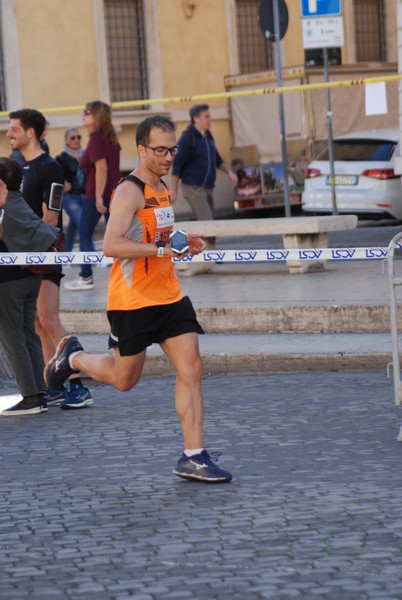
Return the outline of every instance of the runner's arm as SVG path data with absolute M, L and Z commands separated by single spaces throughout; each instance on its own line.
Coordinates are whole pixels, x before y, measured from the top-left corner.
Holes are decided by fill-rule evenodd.
M 131 240 L 126 237 L 135 214 L 145 206 L 144 198 L 140 188 L 127 181 L 119 185 L 114 194 L 110 212 L 110 216 L 106 227 L 103 244 L 103 250 L 106 256 L 125 259 L 136 258 L 143 258 L 157 255 L 158 249 L 154 243 L 139 243 Z M 173 256 L 174 254 L 167 245 L 165 251 L 166 255 Z
M 108 172 L 107 162 L 105 158 L 100 159 L 95 161 L 95 195 L 96 207 L 98 211 L 102 214 L 106 213 L 107 209 L 104 205 L 103 200 L 103 196 L 105 189 L 107 180 L 107 176 Z
M 110 212 L 110 216 L 106 227 L 103 244 L 103 250 L 106 256 L 125 259 L 136 258 L 143 258 L 157 255 L 158 249 L 154 243 L 140 243 L 132 241 L 126 237 L 135 214 L 143 208 L 145 204 L 143 195 L 139 187 L 127 181 L 119 185 L 114 194 Z M 188 239 L 190 248 L 188 253 L 192 255 L 197 254 L 205 249 L 205 243 L 199 234 L 189 234 Z M 178 256 L 171 249 L 168 243 L 164 249 L 164 254 L 171 257 Z

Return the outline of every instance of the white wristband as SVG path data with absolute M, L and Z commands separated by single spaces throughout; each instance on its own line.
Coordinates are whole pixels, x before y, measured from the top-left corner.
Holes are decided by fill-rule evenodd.
M 0 209 L 0 225 L 2 224 L 4 216 L 4 209 Z
M 164 249 L 166 248 L 162 247 L 158 247 L 157 256 L 158 257 L 163 257 L 164 255 Z

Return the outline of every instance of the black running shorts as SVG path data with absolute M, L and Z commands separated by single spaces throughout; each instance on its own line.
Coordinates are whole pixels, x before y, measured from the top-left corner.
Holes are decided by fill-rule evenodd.
M 195 312 L 190 300 L 187 296 L 172 304 L 152 306 L 134 310 L 114 310 L 106 312 L 111 328 L 111 333 L 109 339 L 109 348 L 119 347 L 121 356 L 131 356 L 140 353 L 153 343 L 159 344 L 167 339 L 191 332 L 201 334 L 205 333 L 197 320 Z
M 50 273 L 49 273 L 42 275 L 42 279 L 51 281 L 60 288 L 60 284 L 61 280 L 64 276 L 61 265 L 56 265 L 55 270 Z

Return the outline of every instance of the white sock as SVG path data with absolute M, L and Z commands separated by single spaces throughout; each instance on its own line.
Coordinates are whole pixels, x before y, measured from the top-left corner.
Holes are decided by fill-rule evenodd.
M 203 448 L 199 448 L 195 449 L 186 449 L 185 448 L 184 453 L 187 457 L 191 457 L 195 455 L 200 454 L 203 450 Z
M 72 359 L 80 352 L 81 352 L 81 350 L 79 351 L 73 352 L 69 357 L 68 359 L 69 365 L 72 369 L 76 370 L 72 363 Z

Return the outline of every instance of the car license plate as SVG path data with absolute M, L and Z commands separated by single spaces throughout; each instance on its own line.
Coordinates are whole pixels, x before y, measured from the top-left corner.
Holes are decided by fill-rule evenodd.
M 335 175 L 334 180 L 335 178 L 335 185 L 357 185 L 358 181 L 358 177 L 357 176 L 349 175 Z M 331 185 L 331 180 L 330 176 L 326 176 L 326 183 L 327 185 Z

